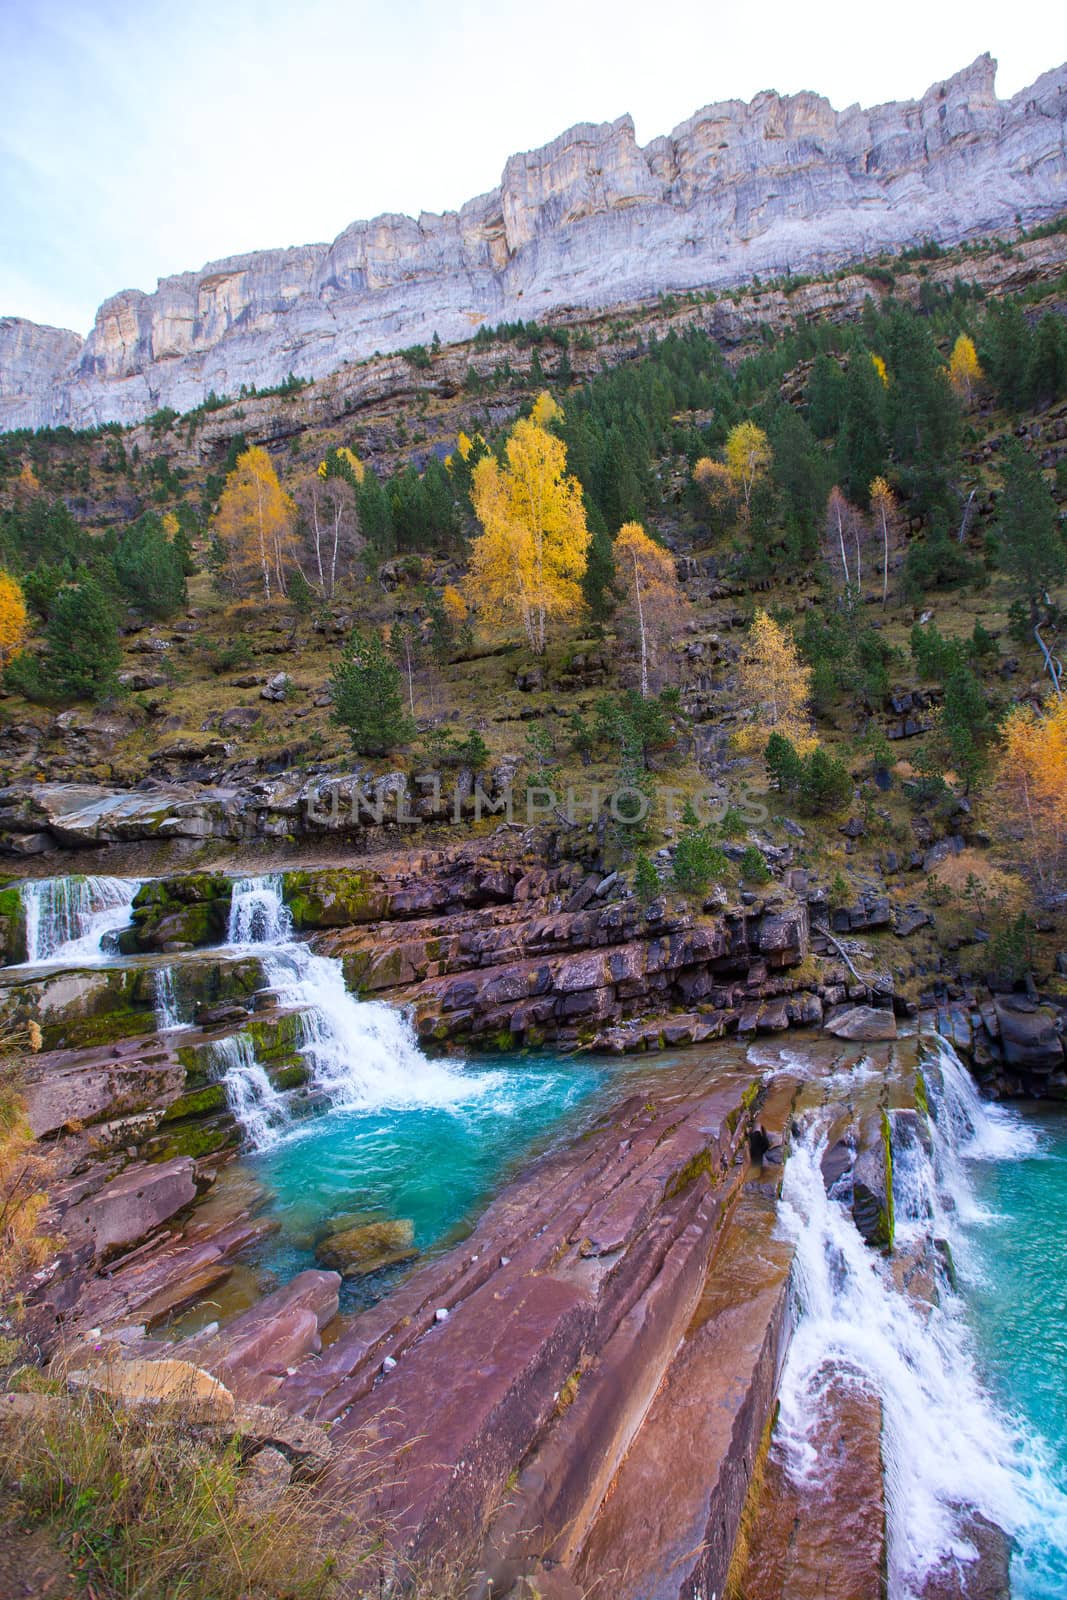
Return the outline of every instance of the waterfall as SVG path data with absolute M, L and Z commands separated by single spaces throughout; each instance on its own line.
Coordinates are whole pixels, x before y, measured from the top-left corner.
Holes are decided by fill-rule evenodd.
M 265 1069 L 256 1058 L 252 1042 L 247 1035 L 235 1034 L 212 1043 L 211 1052 L 216 1074 L 224 1085 L 230 1109 L 247 1143 L 257 1150 L 267 1149 L 277 1144 L 289 1127 L 290 1119 L 284 1095 L 275 1089 Z
M 153 990 L 158 1032 L 171 1032 L 186 1028 L 189 1024 L 182 1020 L 175 985 L 174 972 L 170 966 L 157 968 L 153 977 Z
M 114 952 L 114 934 L 130 924 L 133 901 L 141 881 L 98 876 L 66 876 L 26 882 L 21 891 L 25 922 L 27 964 L 53 964 L 76 965 L 99 963 Z
M 783 1373 L 778 1433 L 791 1475 L 801 1484 L 817 1475 L 820 1405 L 832 1366 L 847 1372 L 880 1398 L 888 1515 L 890 1600 L 918 1600 L 929 1572 L 942 1561 L 967 1562 L 977 1554 L 967 1539 L 961 1507 L 973 1507 L 1013 1535 L 1044 1527 L 1067 1540 L 1067 1502 L 1044 1468 L 1040 1446 L 1000 1413 L 981 1381 L 973 1340 L 957 1295 L 942 1281 L 937 1306 L 918 1305 L 897 1287 L 888 1262 L 864 1244 L 845 1205 L 827 1195 L 820 1166 L 827 1141 L 825 1113 L 816 1113 L 795 1142 L 785 1168 L 781 1223 L 795 1244 L 796 1330 Z M 974 1204 L 965 1164 L 976 1159 L 1009 1158 L 1033 1147 L 1029 1133 L 1011 1113 L 983 1104 L 950 1045 L 940 1040 L 930 1063 L 931 1132 L 909 1142 L 894 1189 L 909 1233 L 926 1227 L 929 1238 L 946 1237 L 953 1250 L 964 1249 L 960 1213 Z
M 292 919 L 282 897 L 282 880 L 278 874 L 239 880 L 233 884 L 226 942 L 232 945 L 262 944 L 275 945 L 290 942 L 292 935 Z
M 451 1065 L 429 1061 L 419 1048 L 410 1022 L 404 1014 L 385 1003 L 359 1001 L 346 989 L 341 961 L 317 955 L 293 939 L 291 917 L 283 901 L 281 881 L 276 876 L 240 880 L 233 888 L 228 934 L 231 944 L 255 946 L 268 984 L 284 1007 L 300 1012 L 302 1036 L 300 1050 L 308 1062 L 313 1086 L 336 1108 L 355 1109 L 447 1104 L 470 1097 L 476 1082 Z

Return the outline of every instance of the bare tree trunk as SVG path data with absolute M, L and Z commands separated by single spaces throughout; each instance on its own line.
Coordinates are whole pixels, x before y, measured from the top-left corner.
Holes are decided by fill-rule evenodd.
M 646 629 L 644 620 L 639 569 L 636 552 L 633 556 L 635 591 L 640 640 L 641 674 L 641 696 L 646 699 L 648 695 L 648 673 Z
M 883 608 L 887 604 L 888 586 L 888 556 L 889 552 L 888 521 L 885 508 L 883 503 L 881 515 L 883 538 L 883 589 L 882 602 Z

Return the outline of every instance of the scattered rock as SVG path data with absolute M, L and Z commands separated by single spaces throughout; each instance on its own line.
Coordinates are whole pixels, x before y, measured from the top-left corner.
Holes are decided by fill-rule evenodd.
M 287 699 L 294 682 L 286 672 L 279 672 L 271 677 L 260 691 L 260 697 L 265 700 L 273 702 L 281 702 Z

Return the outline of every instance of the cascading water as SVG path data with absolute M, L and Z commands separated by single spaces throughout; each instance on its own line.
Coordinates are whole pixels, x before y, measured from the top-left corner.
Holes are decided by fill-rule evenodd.
M 1000 1412 L 983 1384 L 974 1340 L 961 1301 L 944 1280 L 934 1307 L 918 1305 L 897 1287 L 887 1262 L 864 1245 L 845 1204 L 827 1195 L 820 1165 L 828 1134 L 818 1112 L 795 1143 L 786 1166 L 781 1213 L 783 1225 L 796 1244 L 795 1277 L 798 1320 L 782 1379 L 777 1437 L 792 1475 L 802 1485 L 817 1479 L 820 1416 L 830 1370 L 847 1371 L 881 1399 L 888 1517 L 890 1600 L 919 1600 L 926 1577 L 938 1564 L 974 1560 L 962 1507 L 973 1508 L 1017 1538 L 1043 1538 L 1067 1548 L 1067 1498 L 1048 1475 L 1041 1445 Z M 895 1199 L 906 1237 L 946 1238 L 954 1253 L 967 1254 L 962 1216 L 978 1216 L 966 1163 L 984 1159 L 1009 1159 L 1033 1148 L 1030 1133 L 1013 1114 L 983 1104 L 953 1050 L 941 1040 L 929 1071 L 930 1138 L 911 1141 L 894 1175 Z M 1051 1597 L 1058 1588 L 1032 1590 Z
M 176 989 L 173 969 L 169 966 L 158 968 L 154 974 L 153 981 L 154 1002 L 158 1029 L 162 1032 L 171 1032 L 186 1028 L 189 1024 L 182 1020 Z
M 134 880 L 97 876 L 66 876 L 26 882 L 21 892 L 25 923 L 27 965 L 81 965 L 98 963 L 113 954 L 113 935 L 130 924 L 133 901 L 141 882 Z
M 256 1058 L 252 1041 L 244 1034 L 235 1034 L 212 1043 L 211 1052 L 216 1074 L 223 1084 L 230 1109 L 247 1143 L 257 1150 L 264 1150 L 276 1145 L 290 1126 L 290 1118 L 284 1095 L 276 1090 L 263 1066 Z
M 293 940 L 291 918 L 283 900 L 280 880 L 272 876 L 238 881 L 233 888 L 228 933 L 229 943 L 239 946 L 255 945 L 267 982 L 283 1006 L 300 1012 L 302 1035 L 300 1049 L 309 1064 L 312 1084 L 336 1108 L 349 1109 L 441 1105 L 470 1098 L 476 1087 L 489 1087 L 488 1079 L 473 1080 L 454 1067 L 429 1061 L 418 1047 L 410 1022 L 401 1012 L 381 1002 L 360 1002 L 347 991 L 340 961 L 316 955 L 308 947 Z

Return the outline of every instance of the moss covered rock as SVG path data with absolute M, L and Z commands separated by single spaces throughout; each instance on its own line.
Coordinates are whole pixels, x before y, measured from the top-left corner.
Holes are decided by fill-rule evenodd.
M 366 872 L 337 868 L 286 872 L 283 879 L 283 894 L 297 929 L 316 929 L 335 928 L 376 921 L 388 913 L 388 899 L 381 885 Z
M 225 941 L 232 893 L 232 881 L 222 874 L 196 873 L 147 883 L 138 892 L 133 902 L 132 925 L 119 936 L 119 947 L 125 954 L 216 945 Z

